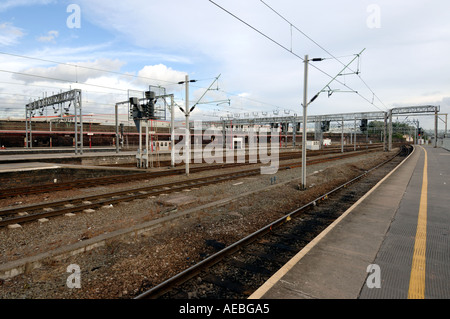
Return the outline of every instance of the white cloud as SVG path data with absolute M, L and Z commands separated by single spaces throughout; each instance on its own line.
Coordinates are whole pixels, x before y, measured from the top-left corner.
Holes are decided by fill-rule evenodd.
M 126 101 L 128 96 L 128 90 L 143 92 L 147 90 L 149 85 L 160 85 L 164 87 L 171 86 L 170 93 L 174 93 L 172 89 L 180 91 L 185 87 L 175 83 L 184 80 L 185 72 L 175 70 L 162 64 L 145 66 L 136 73 L 124 72 L 120 69 L 126 64 L 120 60 L 100 58 L 93 61 L 73 62 L 48 66 L 49 62 L 41 61 L 32 61 L 34 67 L 25 67 L 22 60 L 18 57 L 12 57 L 14 65 L 13 69 L 19 69 L 21 74 L 0 74 L 6 76 L 4 80 L 10 83 L 17 82 L 22 83 L 23 93 L 32 96 L 41 96 L 43 91 L 49 93 L 57 91 L 78 88 L 83 90 L 84 108 L 85 112 L 106 113 L 111 113 L 111 107 L 118 102 Z M 7 66 L 9 62 L 0 60 L 0 66 Z M 18 86 L 11 84 L 9 88 Z M 5 99 L 0 96 L 1 101 Z M 34 75 L 29 76 L 24 74 Z
M 14 75 L 13 78 L 19 80 L 29 83 L 45 80 L 60 80 L 77 83 L 78 82 L 84 82 L 89 79 L 99 77 L 106 73 L 101 70 L 105 70 L 115 72 L 120 70 L 120 69 L 125 63 L 119 60 L 102 59 L 98 59 L 92 62 L 82 62 L 74 63 L 68 62 L 65 64 L 59 64 L 55 66 L 47 67 L 34 67 L 23 70 L 19 73 L 29 74 L 34 76 L 18 75 Z
M 22 29 L 14 26 L 10 23 L 2 23 L 4 24 L 0 24 L 0 45 L 5 46 L 9 46 L 17 44 L 19 39 L 24 36 L 24 33 Z
M 184 81 L 186 72 L 177 71 L 167 66 L 162 64 L 152 65 L 146 66 L 138 72 L 138 83 L 147 84 L 158 85 L 165 87 L 169 84 L 172 85 L 181 81 Z
M 53 31 L 49 31 L 46 36 L 41 36 L 36 39 L 40 42 L 54 42 L 55 39 L 59 36 L 59 32 L 55 30 L 51 30 Z
M 178 0 L 156 1 L 134 0 L 122 2 L 79 0 L 83 20 L 87 21 L 82 30 L 91 25 L 103 28 L 112 35 L 113 41 L 97 46 L 87 47 L 80 36 L 80 46 L 37 49 L 32 55 L 63 62 L 70 61 L 98 61 L 102 58 L 112 61 L 119 59 L 128 63 L 126 71 L 148 79 L 100 75 L 93 71 L 78 74 L 79 79 L 112 84 L 118 79 L 130 86 L 144 88 L 150 84 L 166 86 L 164 81 L 173 82 L 182 81 L 187 72 L 193 79 L 212 78 L 222 73 L 220 88 L 235 94 L 219 98 L 232 98 L 232 105 L 214 107 L 226 111 L 255 110 L 271 112 L 278 106 L 280 110 L 293 109 L 300 113 L 303 90 L 303 62 L 206 0 Z M 447 0 L 435 0 L 431 6 L 429 1 L 383 0 L 375 1 L 381 10 L 381 29 L 367 28 L 368 7 L 374 1 L 366 0 L 357 2 L 349 0 L 336 1 L 319 0 L 306 4 L 290 0 L 265 0 L 274 8 L 304 32 L 336 56 L 348 56 L 367 48 L 362 57 L 362 77 L 388 107 L 404 102 L 409 104 L 438 101 L 450 95 L 448 86 L 450 63 L 444 54 L 450 51 L 450 21 L 448 15 L 450 4 Z M 213 0 L 302 57 L 305 53 L 312 57 L 328 57 L 327 53 L 294 29 L 292 39 L 290 26 L 258 0 Z M 323 92 L 310 108 L 312 114 L 340 113 L 379 110 L 353 93 L 335 93 L 329 98 Z M 23 69 L 46 75 L 74 78 L 73 71 L 60 67 L 41 65 L 33 65 Z M 329 77 L 311 67 L 308 92 L 311 98 L 329 81 Z M 346 76 L 339 79 L 372 101 L 372 94 L 356 76 Z M 315 65 L 333 76 L 341 69 L 342 65 L 332 59 Z M 44 4 L 52 1 L 3 1 L 0 11 L 15 5 Z M 202 91 L 198 86 L 208 87 L 207 81 L 193 85 L 191 93 L 193 101 Z M 10 35 L 3 43 L 17 43 L 23 33 L 20 29 L 15 38 Z M 167 84 L 168 90 L 182 94 L 182 86 Z M 335 82 L 332 87 L 346 91 L 345 87 Z M 348 63 L 349 57 L 340 59 Z M 160 80 L 151 83 L 150 79 Z M 111 65 L 114 70 L 121 69 Z
M 56 2 L 56 0 L 5 0 L 7 1 L 2 1 L 0 4 L 0 12 L 8 10 L 17 7 L 23 6 L 40 5 L 45 5 Z

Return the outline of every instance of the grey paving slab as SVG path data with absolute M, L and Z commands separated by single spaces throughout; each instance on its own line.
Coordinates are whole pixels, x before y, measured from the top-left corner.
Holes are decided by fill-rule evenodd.
M 61 167 L 60 165 L 48 163 L 31 162 L 29 163 L 16 163 L 0 164 L 0 173 L 4 172 L 25 171 L 35 170 L 42 169 L 55 169 Z
M 421 150 L 420 158 L 387 236 L 374 262 L 381 266 L 383 287 L 378 290 L 363 288 L 360 298 L 399 298 L 404 299 L 408 297 L 408 293 L 413 256 L 423 178 L 425 159 L 425 151 Z M 427 223 L 426 246 L 425 298 L 441 298 L 446 299 L 450 297 L 450 242 L 449 238 L 450 230 L 450 199 L 448 186 L 450 174 L 450 158 L 442 156 L 442 150 L 426 147 L 425 149 L 428 155 L 427 171 L 428 177 Z
M 359 298 L 362 288 L 365 284 L 368 275 L 367 267 L 373 263 L 389 229 L 392 221 L 404 195 L 419 158 L 420 154 L 416 152 L 383 183 L 376 188 L 369 196 L 345 215 L 343 219 L 331 226 L 323 237 L 310 247 L 299 254 L 255 293 L 251 298 L 272 299 L 309 298 L 332 299 L 336 298 L 353 299 Z M 399 292 L 395 294 L 400 296 Z

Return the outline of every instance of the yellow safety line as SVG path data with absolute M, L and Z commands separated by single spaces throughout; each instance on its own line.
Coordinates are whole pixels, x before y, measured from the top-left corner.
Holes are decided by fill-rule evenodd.
M 426 239 L 427 217 L 427 196 L 428 184 L 427 165 L 428 160 L 427 151 L 423 148 L 425 153 L 425 157 L 422 188 L 420 202 L 417 228 L 415 240 L 413 260 L 412 263 L 410 280 L 408 294 L 408 299 L 425 299 L 425 279 L 426 257 Z

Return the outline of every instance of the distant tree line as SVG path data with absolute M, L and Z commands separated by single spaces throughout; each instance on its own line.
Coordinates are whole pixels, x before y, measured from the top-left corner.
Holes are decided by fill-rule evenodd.
M 414 135 L 415 133 L 416 127 L 411 125 L 407 123 L 394 122 L 392 123 L 393 129 L 393 138 L 396 139 L 402 139 L 404 135 L 410 135 L 410 134 Z M 383 130 L 384 128 L 384 122 L 382 121 L 373 121 L 369 123 L 368 128 L 368 133 L 371 134 L 376 134 Z M 427 139 L 427 133 L 421 128 L 419 128 L 419 133 L 421 138 Z

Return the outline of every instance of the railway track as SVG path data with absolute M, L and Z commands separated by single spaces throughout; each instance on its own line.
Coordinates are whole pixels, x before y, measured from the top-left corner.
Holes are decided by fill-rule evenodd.
M 45 218 L 60 216 L 67 214 L 83 212 L 89 212 L 98 208 L 123 202 L 131 201 L 137 199 L 144 198 L 177 192 L 187 189 L 197 188 L 209 185 L 260 174 L 260 168 L 253 168 L 236 172 L 174 182 L 155 185 L 96 195 L 79 198 L 74 198 L 47 203 L 41 203 L 22 207 L 18 207 L 2 210 L 0 212 L 0 228 L 16 224 L 21 224 L 34 221 Z M 311 165 L 353 157 L 368 153 L 378 151 L 376 149 L 357 152 L 346 153 L 318 159 L 311 159 L 307 161 L 307 165 Z M 285 170 L 303 166 L 301 163 L 280 164 L 279 170 Z
M 342 152 L 341 147 L 328 147 L 322 150 L 316 151 L 308 151 L 308 156 L 317 156 L 327 154 L 340 153 Z M 283 160 L 283 158 L 289 159 L 297 156 L 301 159 L 301 151 L 295 151 L 291 152 L 285 152 L 280 154 L 280 159 Z M 105 164 L 99 165 L 106 167 L 121 167 L 125 168 L 136 167 L 136 163 L 125 163 L 121 164 Z M 362 149 L 370 149 L 382 147 L 383 143 L 376 143 L 368 145 L 367 144 L 361 145 L 357 145 L 357 149 L 361 150 Z M 165 161 L 154 161 L 154 168 L 162 168 L 167 167 L 167 168 L 171 166 L 171 160 Z M 344 152 L 349 152 L 354 151 L 354 145 L 344 145 Z M 183 166 L 182 164 L 178 164 L 174 166 Z M 248 154 L 246 157 L 246 163 L 248 160 Z M 203 164 L 207 163 L 204 160 Z M 224 162 L 227 160 L 224 158 Z
M 235 243 L 218 251 L 206 259 L 153 287 L 141 287 L 141 293 L 134 299 L 156 299 L 160 298 L 175 299 L 197 298 L 220 299 L 239 299 L 246 298 L 258 288 L 282 266 L 294 256 L 324 229 L 336 219 L 349 207 L 368 191 L 381 179 L 401 162 L 412 150 L 412 146 L 404 146 L 397 155 L 355 178 L 345 183 L 305 205 L 293 211 Z M 356 182 L 359 187 L 352 187 Z
M 165 171 L 157 171 L 133 174 L 125 176 L 123 175 L 94 178 L 79 180 L 54 184 L 50 183 L 41 185 L 21 187 L 8 189 L 0 189 L 0 199 L 37 194 L 74 189 L 86 188 L 107 185 L 123 183 L 148 179 L 152 179 L 164 176 L 182 175 L 186 172 L 184 168 L 172 169 Z M 247 163 L 232 163 L 228 164 L 220 164 L 195 167 L 190 168 L 191 173 L 201 172 L 209 170 L 213 170 L 250 165 Z M 291 152 L 287 153 L 281 154 L 279 160 L 282 161 L 289 160 L 297 158 L 301 158 L 301 152 Z M 325 151 L 311 151 L 307 153 L 309 157 L 336 153 L 340 153 L 340 149 L 333 149 Z M 378 145 L 371 145 L 365 150 L 377 150 L 382 147 Z
M 13 197 L 47 193 L 51 192 L 75 189 L 94 187 L 106 185 L 126 183 L 129 182 L 156 178 L 166 176 L 182 175 L 186 172 L 184 168 L 175 169 L 177 168 L 164 171 L 155 171 L 142 173 L 138 173 L 130 175 L 119 175 L 79 180 L 54 184 L 46 184 L 5 189 L 0 189 L 0 199 Z M 229 164 L 221 164 L 193 167 L 190 168 L 190 172 L 193 173 L 219 169 L 237 167 L 247 165 L 250 163 L 231 163 Z M 329 154 L 341 153 L 340 149 L 335 148 L 321 151 L 311 151 L 307 153 L 309 157 L 324 155 Z M 297 158 L 301 158 L 301 152 L 290 152 L 280 154 L 280 162 Z M 367 147 L 367 150 L 372 150 L 381 149 L 380 144 L 375 144 Z

